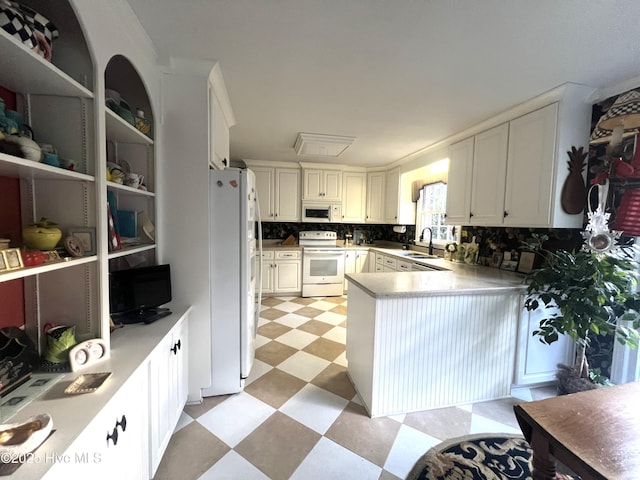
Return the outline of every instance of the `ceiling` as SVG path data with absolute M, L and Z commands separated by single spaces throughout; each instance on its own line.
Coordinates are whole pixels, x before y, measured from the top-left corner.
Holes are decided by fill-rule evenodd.
M 231 159 L 323 162 L 378 167 L 402 159 L 503 111 L 568 81 L 603 89 L 640 75 L 640 3 L 636 0 L 188 0 L 127 0 L 162 57 L 177 56 L 219 61 L 237 123 L 230 130 Z M 340 157 L 298 157 L 293 148 L 298 132 L 315 133 L 356 137 L 354 142 Z

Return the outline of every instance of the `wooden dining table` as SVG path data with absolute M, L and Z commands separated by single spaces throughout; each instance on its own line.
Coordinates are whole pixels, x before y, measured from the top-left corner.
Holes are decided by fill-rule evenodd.
M 532 475 L 534 480 L 554 480 L 556 471 L 556 459 L 585 480 L 640 480 L 640 381 L 514 405 L 515 416 L 525 437 L 533 451 L 533 468 Z

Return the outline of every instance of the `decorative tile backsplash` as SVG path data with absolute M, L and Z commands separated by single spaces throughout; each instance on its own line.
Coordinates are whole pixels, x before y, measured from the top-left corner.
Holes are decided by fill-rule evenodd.
M 393 225 L 377 224 L 354 224 L 332 223 L 290 223 L 266 222 L 262 224 L 263 238 L 267 240 L 279 239 L 283 240 L 292 234 L 297 240 L 299 237 L 299 232 L 309 230 L 336 231 L 339 240 L 344 240 L 346 233 L 353 234 L 356 229 L 366 238 L 368 242 L 375 243 L 375 241 L 390 241 L 404 243 L 414 238 L 415 234 L 415 226 L 408 226 L 406 234 L 398 234 L 392 231 Z

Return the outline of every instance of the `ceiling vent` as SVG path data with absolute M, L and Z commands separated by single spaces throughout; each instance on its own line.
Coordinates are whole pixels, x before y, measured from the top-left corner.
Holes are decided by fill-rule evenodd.
M 294 145 L 295 152 L 299 155 L 308 155 L 336 157 L 343 153 L 354 141 L 355 137 L 340 136 L 320 134 L 304 133 L 299 133 Z

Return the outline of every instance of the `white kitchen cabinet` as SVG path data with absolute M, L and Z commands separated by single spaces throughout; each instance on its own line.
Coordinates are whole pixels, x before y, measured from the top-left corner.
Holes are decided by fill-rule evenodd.
M 530 111 L 517 115 L 505 122 L 456 144 L 451 147 L 447 200 L 447 224 L 496 226 L 563 228 L 582 228 L 583 214 L 569 214 L 564 211 L 561 204 L 562 186 L 568 175 L 566 152 L 571 150 L 572 146 L 588 145 L 591 111 L 591 107 L 588 99 L 591 89 L 577 85 L 565 85 L 535 100 Z M 474 152 L 471 161 L 468 152 L 472 139 Z M 465 208 L 468 204 L 468 222 Z
M 269 167 L 251 163 L 247 163 L 256 176 L 256 187 L 262 221 L 299 222 L 301 209 L 300 190 L 300 169 L 292 168 Z
M 364 223 L 366 214 L 366 186 L 367 180 L 365 172 L 360 172 L 344 171 L 342 181 L 343 186 L 342 201 L 342 221 L 350 223 Z
M 398 271 L 398 261 L 395 257 L 383 255 L 383 272 L 394 272 Z
M 415 224 L 416 205 L 412 200 L 411 184 L 407 183 L 403 184 L 403 178 L 399 166 L 386 172 L 385 184 L 384 207 L 384 223 L 393 224 L 411 225 Z
M 474 159 L 471 192 L 471 202 L 470 225 L 501 225 L 504 215 L 504 197 L 507 161 L 507 156 L 509 125 L 503 124 L 475 136 L 474 145 Z
M 506 184 L 504 200 L 504 226 L 549 226 L 552 220 L 552 198 L 554 179 L 554 154 L 556 142 L 556 132 L 558 109 L 557 103 L 518 118 L 510 122 Z
M 345 273 L 360 273 L 368 271 L 368 250 L 357 250 L 345 249 Z M 344 284 L 344 291 L 346 292 L 348 289 L 348 281 L 345 277 Z
M 209 122 L 211 130 L 210 140 L 211 144 L 210 161 L 215 168 L 222 169 L 229 166 L 229 126 L 224 114 L 221 104 L 217 97 L 214 89 L 210 88 L 209 92 L 210 106 L 210 113 L 211 117 Z
M 302 259 L 300 250 L 264 250 L 262 260 L 262 294 L 276 294 L 301 292 L 302 278 Z
M 385 210 L 384 209 L 385 222 L 391 224 L 398 224 L 398 210 L 400 201 L 399 194 L 400 170 L 398 166 L 397 168 L 387 171 L 385 181 L 385 194 L 384 198 Z
M 468 225 L 471 208 L 471 190 L 473 167 L 474 136 L 462 141 L 452 145 L 449 150 L 449 164 L 446 206 L 446 223 L 454 225 Z
M 526 308 L 522 309 L 518 331 L 517 352 L 514 385 L 519 386 L 527 386 L 536 384 L 554 382 L 558 363 L 573 365 L 574 343 L 568 335 L 562 335 L 557 341 L 550 345 L 542 343 L 538 336 L 532 336 L 533 331 L 539 328 L 541 319 L 553 313 L 552 310 L 541 307 L 536 310 L 529 312 Z
M 330 201 L 340 202 L 342 193 L 342 170 L 328 169 L 303 168 L 303 200 Z
M 154 476 L 173 433 L 187 400 L 188 390 L 188 316 L 184 316 L 161 342 L 151 355 L 148 362 L 149 390 L 149 414 L 150 418 L 149 427 L 149 465 L 151 478 Z
M 282 222 L 299 222 L 301 214 L 300 187 L 300 170 L 287 168 L 275 168 L 275 210 L 276 220 Z
M 261 273 L 261 279 L 262 293 L 265 294 L 273 293 L 274 285 L 273 286 L 275 264 L 274 263 L 274 251 L 270 250 L 263 250 L 262 254 Z
M 371 223 L 384 223 L 385 207 L 385 172 L 381 171 L 367 172 L 366 205 L 366 222 Z
M 150 478 L 148 467 L 148 448 L 147 384 L 146 368 L 139 368 L 108 402 L 104 408 L 99 412 L 65 452 L 59 452 L 60 458 L 69 459 L 55 463 L 45 476 L 46 480 L 67 480 L 71 478 L 89 478 L 99 480 L 110 480 L 115 478 L 123 480 L 137 480 Z

